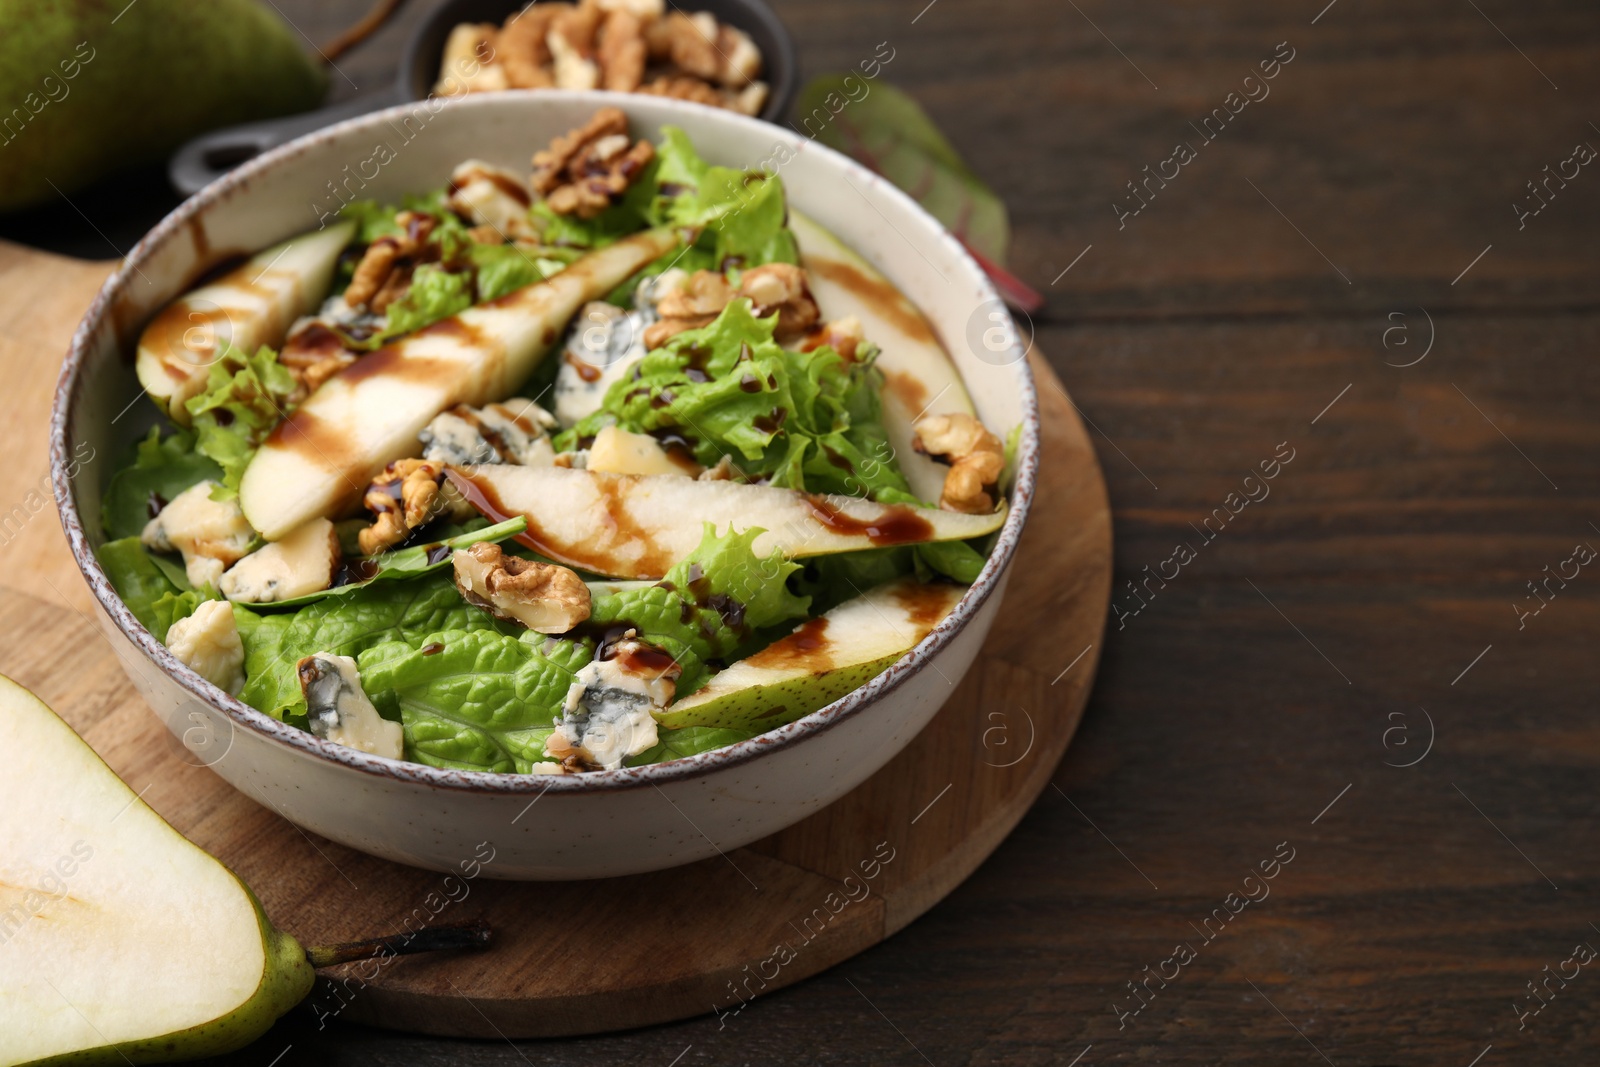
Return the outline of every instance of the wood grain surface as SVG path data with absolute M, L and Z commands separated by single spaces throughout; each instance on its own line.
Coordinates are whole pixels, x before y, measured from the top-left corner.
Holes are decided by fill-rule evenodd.
M 1597 978 L 1550 979 L 1581 941 L 1600 948 L 1596 804 L 1599 581 L 1586 570 L 1520 626 L 1515 607 L 1600 524 L 1598 176 L 1589 167 L 1521 230 L 1512 205 L 1581 139 L 1599 147 L 1600 17 L 1582 0 L 1328 0 L 1142 4 L 1029 0 L 779 0 L 809 73 L 850 67 L 887 39 L 897 51 L 884 76 L 912 91 L 1012 210 L 1012 267 L 1051 299 L 1033 327 L 1091 428 L 1104 463 L 1116 525 L 1116 604 L 1137 608 L 1125 584 L 1160 566 L 1282 441 L 1296 450 L 1264 500 L 1248 505 L 1133 617 L 1111 620 L 1095 690 L 1074 746 L 1035 808 L 971 879 L 900 934 L 835 969 L 754 1003 L 726 1027 L 709 1018 L 593 1039 L 507 1043 L 415 1039 L 297 1016 L 230 1062 L 245 1064 L 920 1064 L 1445 1065 L 1488 1067 L 1589 1062 L 1600 1039 Z M 1119 231 L 1113 201 L 1286 39 L 1297 58 L 1175 182 Z M 1195 930 L 1283 841 L 1296 851 L 1261 902 L 1247 905 L 1210 944 Z M 365 0 L 278 1 L 315 38 L 347 19 Z M 358 83 L 387 76 L 403 24 L 339 64 Z M 1200 950 L 1136 1017 L 1127 984 L 1158 972 L 1185 939 Z M 1547 1005 L 1533 1014 L 1528 984 L 1545 981 Z

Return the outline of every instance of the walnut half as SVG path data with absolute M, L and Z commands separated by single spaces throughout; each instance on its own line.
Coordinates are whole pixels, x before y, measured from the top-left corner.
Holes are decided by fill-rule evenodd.
M 734 290 L 719 272 L 701 270 L 692 275 L 678 288 L 662 295 L 656 307 L 661 318 L 646 329 L 642 339 L 647 349 L 658 348 L 676 334 L 708 325 L 736 297 L 749 298 L 755 315 L 764 317 L 776 312 L 779 317 L 774 336 L 781 344 L 797 340 L 815 325 L 820 317 L 818 306 L 809 289 L 804 269 L 779 261 L 743 271 L 739 288 Z
M 943 509 L 972 514 L 981 514 L 994 510 L 994 499 L 987 489 L 997 484 L 1004 467 L 1004 450 L 1002 442 L 973 416 L 961 412 L 924 417 L 913 427 L 915 448 L 919 451 L 942 459 L 950 464 L 939 503 Z
M 627 120 L 620 108 L 601 108 L 586 125 L 557 138 L 533 157 L 532 186 L 554 213 L 588 219 L 596 217 L 619 198 L 654 158 L 654 148 L 649 141 L 639 140 L 630 147 Z
M 453 553 L 452 560 L 455 582 L 464 599 L 498 618 L 518 623 L 539 633 L 564 634 L 590 617 L 591 601 L 588 586 L 570 568 L 505 555 L 498 544 L 481 542 Z
M 359 546 L 364 555 L 375 555 L 400 543 L 414 530 L 436 517 L 443 503 L 440 498 L 440 483 L 444 475 L 444 464 L 424 459 L 402 459 L 389 464 L 365 492 L 364 502 L 375 518 L 372 526 L 359 532 Z

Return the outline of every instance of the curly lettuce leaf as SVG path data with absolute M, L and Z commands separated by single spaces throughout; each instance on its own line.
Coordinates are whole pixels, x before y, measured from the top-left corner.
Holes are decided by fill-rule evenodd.
M 752 551 L 753 542 L 763 531 L 759 527 L 721 535 L 707 522 L 701 544 L 654 585 L 630 588 L 593 599 L 589 624 L 601 629 L 627 625 L 637 630 L 640 638 L 669 652 L 684 670 L 676 685 L 679 697 L 697 689 L 707 676 L 706 662 L 731 657 L 752 635 L 807 615 L 811 599 L 792 594 L 786 582 L 801 567 L 776 551 L 763 559 Z
M 474 304 L 471 275 L 448 271 L 435 263 L 417 266 L 405 295 L 387 306 L 385 337 L 394 337 L 416 331 L 468 308 Z
M 610 387 L 600 409 L 557 439 L 557 448 L 571 448 L 612 421 L 636 433 L 670 429 L 691 442 L 697 461 L 709 467 L 728 454 L 746 474 L 766 478 L 773 485 L 805 491 L 841 493 L 894 502 L 914 500 L 894 458 L 882 421 L 881 376 L 869 357 L 847 362 L 827 345 L 806 353 L 784 350 L 772 339 L 777 317 L 756 318 L 747 299 L 733 300 L 711 324 L 679 334 L 641 359 L 631 373 Z
M 296 670 L 299 659 L 317 652 L 357 657 L 367 649 L 387 641 L 397 641 L 419 648 L 425 635 L 445 630 L 490 630 L 506 633 L 515 628 L 464 602 L 448 574 L 435 572 L 409 581 L 374 583 L 343 597 L 318 601 L 287 613 L 259 614 L 236 604 L 235 613 L 245 651 L 246 684 L 240 698 L 260 711 L 282 718 L 291 713 L 305 714 Z
M 155 511 L 183 491 L 204 480 L 221 480 L 223 472 L 214 460 L 195 451 L 196 436 L 192 432 L 178 431 L 162 437 L 160 427 L 152 427 L 147 437 L 137 445 L 134 462 L 112 475 L 105 494 L 102 510 L 102 523 L 108 537 L 113 540 L 138 536 Z
M 548 275 L 534 256 L 512 244 L 475 244 L 468 249 L 468 255 L 476 273 L 476 297 L 479 302 L 493 300 L 544 279 Z M 563 265 L 559 264 L 551 264 L 559 270 Z
M 196 433 L 195 451 L 212 460 L 223 470 L 221 495 L 235 495 L 245 469 L 259 445 L 292 408 L 291 400 L 298 384 L 291 372 L 279 363 L 276 352 L 264 345 L 249 356 L 230 346 L 209 370 L 206 390 L 185 402 Z
M 419 642 L 389 640 L 362 651 L 358 661 L 364 687 L 369 694 L 394 693 L 405 732 L 407 758 L 430 766 L 504 773 L 529 773 L 533 764 L 545 761 L 544 742 L 551 732 L 577 671 L 591 660 L 593 652 L 590 642 L 550 638 L 527 630 L 516 636 L 489 630 L 446 629 L 424 635 Z
M 665 126 L 658 150 L 654 177 L 659 189 L 651 207 L 652 223 L 704 228 L 718 268 L 730 265 L 747 267 L 772 262 L 799 263 L 794 237 L 786 228 L 786 200 L 781 178 L 763 172 L 707 165 L 681 128 Z

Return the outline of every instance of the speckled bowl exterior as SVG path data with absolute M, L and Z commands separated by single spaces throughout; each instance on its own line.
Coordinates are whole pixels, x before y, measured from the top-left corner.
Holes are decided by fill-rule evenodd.
M 1033 381 L 1019 346 L 994 343 L 998 296 L 961 244 L 903 193 L 847 158 L 786 129 L 696 105 L 638 96 L 544 91 L 405 105 L 332 126 L 262 156 L 191 198 L 145 237 L 100 292 L 74 335 L 58 386 L 51 430 L 52 477 L 65 531 L 84 577 L 104 610 L 100 620 L 127 673 L 170 731 L 233 786 L 312 832 L 365 852 L 423 868 L 454 869 L 486 840 L 497 852 L 485 875 L 513 879 L 578 879 L 651 871 L 718 855 L 789 826 L 834 801 L 877 771 L 926 725 L 970 667 L 1001 604 L 1009 565 L 1030 507 L 1039 456 L 1038 413 Z M 141 402 L 131 356 L 142 324 L 211 265 L 318 226 L 350 198 L 388 199 L 443 185 L 456 162 L 474 157 L 521 171 L 534 150 L 585 119 L 602 103 L 626 110 L 638 135 L 656 138 L 663 124 L 683 127 L 706 158 L 729 166 L 778 168 L 794 205 L 852 245 L 925 311 L 956 362 L 986 425 L 1022 427 L 1011 510 L 986 568 L 952 615 L 882 676 L 814 714 L 755 739 L 690 758 L 650 766 L 575 776 L 521 776 L 444 770 L 377 757 L 324 741 L 254 710 L 198 677 L 139 624 L 113 591 L 93 552 L 101 542 L 100 502 L 112 464 L 73 464 L 82 446 L 118 457 L 158 419 L 152 405 Z

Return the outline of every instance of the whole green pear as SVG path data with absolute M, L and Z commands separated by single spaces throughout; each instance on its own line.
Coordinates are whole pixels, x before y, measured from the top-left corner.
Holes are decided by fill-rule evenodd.
M 160 159 L 191 137 L 212 128 L 306 110 L 319 105 L 326 87 L 326 73 L 303 49 L 298 34 L 265 4 L 249 0 L 0 0 L 0 211 L 16 210 L 78 189 L 120 170 Z

